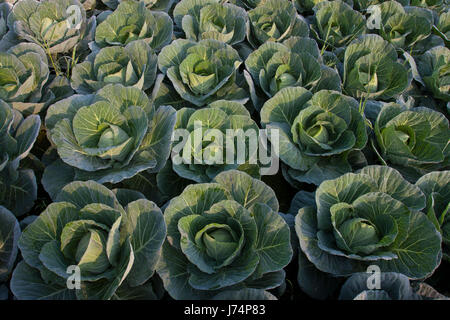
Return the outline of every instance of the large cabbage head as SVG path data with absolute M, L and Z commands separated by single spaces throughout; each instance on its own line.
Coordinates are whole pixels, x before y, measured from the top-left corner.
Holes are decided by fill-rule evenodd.
M 39 132 L 41 123 L 39 116 L 35 115 L 28 116 L 25 120 L 20 112 L 12 108 L 5 102 L 0 99 L 0 205 L 5 207 L 17 216 L 21 216 L 33 207 L 37 194 L 37 188 L 36 179 L 33 170 L 29 169 L 19 169 L 20 161 L 27 157 L 35 142 Z
M 257 146 L 259 139 L 259 129 L 256 123 L 252 120 L 248 111 L 241 103 L 219 100 L 199 110 L 184 108 L 177 112 L 177 123 L 174 130 L 183 130 L 190 135 L 184 139 L 183 149 L 177 148 L 175 155 L 179 161 L 175 164 L 175 159 L 172 155 L 173 170 L 181 177 L 201 183 L 211 181 L 216 175 L 225 170 L 236 169 L 243 171 L 247 168 L 252 168 L 259 170 L 257 159 Z
M 215 39 L 232 45 L 244 41 L 246 35 L 247 21 L 247 14 L 245 10 L 235 5 L 228 3 L 221 3 L 217 0 L 182 0 L 174 7 L 174 19 L 176 24 L 183 29 L 187 39 L 198 41 L 205 39 Z
M 398 57 L 394 47 L 378 35 L 363 35 L 348 46 L 345 51 L 344 63 L 343 88 L 345 93 L 357 98 L 388 100 L 402 93 L 409 86 L 408 72 L 405 66 L 401 63 L 397 61 Z
M 252 96 L 252 100 L 260 100 L 255 90 L 257 89 L 261 90 L 263 94 L 270 98 L 272 97 L 283 88 L 299 86 L 307 89 L 311 89 L 317 85 L 321 77 L 321 67 L 319 54 L 319 50 L 315 41 L 309 38 L 292 37 L 282 43 L 268 42 L 263 44 L 249 55 L 245 62 L 246 68 L 251 76 L 247 78 Z
M 46 118 L 46 125 L 50 139 L 56 147 L 59 156 L 65 164 L 72 168 L 72 180 L 95 180 L 100 183 L 110 182 L 116 183 L 133 176 L 143 170 L 157 171 L 164 166 L 170 151 L 170 140 L 175 122 L 175 110 L 169 106 L 161 106 L 156 110 L 145 93 L 139 89 L 116 84 L 106 86 L 95 94 L 87 95 L 74 95 L 58 102 L 49 107 Z M 58 175 L 57 167 L 47 166 L 43 183 L 49 193 L 54 194 L 55 183 L 52 179 Z
M 174 299 L 207 299 L 223 291 L 250 288 L 267 289 L 279 287 L 284 281 L 285 275 L 283 268 L 290 262 L 292 255 L 289 227 L 278 213 L 278 202 L 272 189 L 262 182 L 240 171 L 232 170 L 219 174 L 211 183 L 190 185 L 179 196 L 172 199 L 166 208 L 164 215 L 168 230 L 168 234 L 157 269 L 167 291 Z
M 315 32 L 318 39 L 323 45 L 331 51 L 335 48 L 340 47 L 345 47 L 352 41 L 362 34 L 366 32 L 366 20 L 360 12 L 353 10 L 351 6 L 342 1 L 338 0 L 339 1 L 321 1 L 314 7 L 315 15 L 315 23 L 312 27 L 312 31 Z
M 248 12 L 249 21 L 248 40 L 252 46 L 256 48 L 268 41 L 281 42 L 292 36 L 307 37 L 309 34 L 309 29 L 308 24 L 305 19 L 298 14 L 292 2 L 287 0 L 263 0 L 253 9 Z
M 418 187 L 406 181 L 399 172 L 386 166 L 367 166 L 357 173 L 348 173 L 336 179 L 325 181 L 316 189 L 314 204 L 300 208 L 295 219 L 295 227 L 300 243 L 300 248 L 310 262 L 319 270 L 333 276 L 349 276 L 357 272 L 366 272 L 369 266 L 378 266 L 382 272 L 399 272 L 411 279 L 422 279 L 431 275 L 441 262 L 441 236 L 433 224 L 421 210 L 426 206 L 426 200 L 424 194 Z
M 325 179 L 332 177 L 337 177 L 344 173 L 351 171 L 351 167 L 347 159 L 349 152 L 362 149 L 367 144 L 367 135 L 363 116 L 359 113 L 357 101 L 336 91 L 322 90 L 313 95 L 310 91 L 300 87 L 284 88 L 265 103 L 261 111 L 261 122 L 266 128 L 279 130 L 279 157 L 286 166 L 287 173 L 290 178 L 299 182 L 319 184 Z
M 31 42 L 37 43 L 45 49 L 50 54 L 64 53 L 69 51 L 80 42 L 83 38 L 87 29 L 86 13 L 82 4 L 77 0 L 45 0 L 41 1 L 31 0 L 23 0 L 16 2 L 8 19 L 9 30 L 13 30 L 19 37 Z M 75 12 L 81 14 L 75 18 L 80 19 L 75 26 L 68 22 Z M 78 10 L 72 11 L 71 6 L 77 6 Z
M 395 1 L 385 1 L 378 6 L 381 14 L 381 20 L 379 34 L 386 40 L 393 44 L 395 48 L 414 53 L 421 48 L 421 46 L 417 46 L 418 42 L 425 39 L 430 36 L 433 23 L 433 16 L 430 10 L 414 7 L 404 7 L 399 3 Z
M 437 46 L 429 50 L 417 58 L 417 65 L 419 73 L 428 90 L 429 90 L 436 99 L 440 99 L 446 102 L 450 102 L 450 49 L 443 46 Z
M 435 225 L 442 235 L 443 245 L 442 249 L 443 251 L 443 258 L 450 262 L 450 199 L 450 173 L 449 169 L 444 171 L 437 171 L 429 173 L 423 176 L 416 182 L 416 186 L 418 186 L 426 196 L 426 207 L 423 211 Z
M 377 141 L 383 157 L 393 164 L 405 168 L 400 170 L 407 170 L 410 174 L 414 174 L 417 178 L 431 171 L 438 170 L 447 167 L 450 162 L 450 132 L 448 119 L 441 113 L 425 107 L 419 107 L 410 109 L 393 103 L 382 108 L 375 123 L 375 132 Z
M 0 52 L 0 99 L 1 99 L 11 104 L 16 108 L 21 110 L 32 109 L 41 101 L 43 94 L 43 86 L 47 83 L 49 76 L 49 71 L 46 54 L 40 46 L 32 43 L 20 43 L 4 52 Z
M 152 288 L 148 281 L 152 277 L 166 234 L 166 228 L 161 210 L 152 202 L 148 201 L 138 192 L 118 188 L 113 192 L 101 185 L 92 181 L 83 182 L 75 181 L 63 188 L 54 202 L 49 205 L 23 232 L 19 242 L 19 247 L 24 260 L 15 269 L 11 283 L 11 290 L 18 299 L 103 299 L 120 298 L 125 294 L 130 294 L 135 291 L 147 298 L 152 295 Z M 79 278 L 79 287 L 71 288 L 67 284 L 73 284 L 75 271 Z
M 174 87 L 182 99 L 186 100 L 199 107 L 220 99 L 237 101 L 243 103 L 248 100 L 247 93 L 235 83 L 237 70 L 242 62 L 237 51 L 227 44 L 217 40 L 209 39 L 198 42 L 182 39 L 178 39 L 173 41 L 170 45 L 164 47 L 158 57 L 158 61 L 159 69 L 168 76 Z
M 124 47 L 120 46 L 114 46 L 102 48 L 99 52 L 89 55 L 86 60 L 74 66 L 72 73 L 71 83 L 74 90 L 81 94 L 87 94 L 95 92 L 109 84 L 119 83 L 125 86 L 135 87 L 142 90 L 147 90 L 152 86 L 156 78 L 157 64 L 157 56 L 150 47 L 144 40 L 136 40 L 128 44 Z
M 2 249 L 0 252 L 0 300 L 8 300 L 8 290 L 5 283 L 8 279 L 11 272 L 12 272 L 18 251 L 18 242 L 21 232 L 19 224 L 14 214 L 4 207 L 0 205 L 0 244 Z
M 135 40 L 144 40 L 153 50 L 159 50 L 168 44 L 172 40 L 173 26 L 172 20 L 167 13 L 159 11 L 151 11 L 145 7 L 144 1 L 122 1 L 114 11 L 107 16 L 105 20 L 100 23 L 96 29 L 95 34 L 95 45 L 101 48 L 108 46 L 124 46 Z

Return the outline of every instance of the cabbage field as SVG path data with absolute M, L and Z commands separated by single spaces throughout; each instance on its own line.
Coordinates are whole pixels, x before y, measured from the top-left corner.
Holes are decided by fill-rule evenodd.
M 450 296 L 450 13 L 448 0 L 180 0 L 0 0 L 0 300 L 418 300 L 447 300 Z

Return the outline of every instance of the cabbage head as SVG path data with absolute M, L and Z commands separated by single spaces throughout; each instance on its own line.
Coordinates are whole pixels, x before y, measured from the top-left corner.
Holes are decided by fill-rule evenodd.
M 315 32 L 319 42 L 321 42 L 328 50 L 333 51 L 333 49 L 347 46 L 350 42 L 366 32 L 366 20 L 360 12 L 353 10 L 351 6 L 342 1 L 338 0 L 339 1 L 321 1 L 314 7 L 315 15 L 315 22 L 312 26 L 312 31 Z
M 8 26 L 18 37 L 37 44 L 44 48 L 48 54 L 67 53 L 83 40 L 89 28 L 85 10 L 82 4 L 77 0 L 45 0 L 41 1 L 31 0 L 23 0 L 16 2 L 11 13 L 8 17 Z M 71 6 L 76 5 L 80 9 L 81 17 L 80 24 L 74 27 L 69 26 L 67 19 L 71 16 L 66 10 Z
M 423 176 L 415 184 L 420 188 L 426 197 L 426 207 L 423 211 L 435 225 L 442 235 L 443 245 L 442 249 L 443 251 L 443 258 L 450 262 L 450 214 L 449 209 L 450 205 L 450 173 L 449 169 L 444 171 L 437 171 L 429 173 Z
M 390 272 L 386 272 L 380 273 L 380 289 L 368 289 L 367 286 L 368 282 L 372 273 L 362 272 L 353 274 L 350 278 L 348 278 L 342 287 L 339 296 L 339 300 L 440 300 L 442 299 L 447 300 L 448 298 L 439 293 L 430 286 L 425 283 L 416 284 L 411 282 L 406 276 L 400 273 Z
M 20 216 L 26 213 L 32 208 L 37 197 L 37 187 L 36 178 L 33 170 L 19 167 L 21 160 L 27 157 L 35 142 L 39 132 L 41 123 L 39 116 L 35 115 L 30 115 L 25 120 L 21 113 L 14 109 L 5 102 L 0 99 L 0 205 L 6 208 L 17 216 Z
M 200 183 L 209 182 L 220 172 L 232 169 L 246 171 L 246 168 L 260 171 L 257 162 L 257 149 L 250 146 L 249 138 L 245 136 L 248 129 L 254 134 L 254 141 L 259 142 L 259 127 L 251 118 L 247 109 L 241 103 L 218 100 L 201 109 L 183 108 L 177 112 L 177 123 L 174 130 L 183 129 L 190 133 L 183 147 L 179 152 L 178 157 L 185 157 L 187 161 L 175 164 L 172 157 L 173 170 L 181 177 Z M 227 129 L 238 136 L 240 141 L 234 141 L 232 146 L 227 141 Z M 238 164 L 236 158 L 243 155 L 245 162 Z M 233 159 L 232 163 L 227 163 L 226 157 Z M 196 136 L 201 138 L 197 143 Z M 251 159 L 253 164 L 248 165 Z M 190 151 L 190 157 L 186 153 Z
M 376 121 L 374 130 L 378 144 L 381 150 L 381 154 L 383 158 L 394 165 L 398 166 L 401 171 L 406 170 L 417 177 L 414 180 L 427 173 L 447 167 L 450 163 L 450 132 L 448 119 L 441 113 L 425 107 L 420 107 L 409 109 L 399 105 L 394 104 L 383 107 L 380 112 Z
M 364 35 L 354 41 L 346 48 L 344 60 L 343 89 L 345 93 L 356 98 L 387 100 L 394 98 L 403 92 L 409 85 L 408 72 L 405 66 L 401 63 L 397 61 L 398 57 L 394 47 L 378 35 L 370 34 L 372 35 Z
M 227 44 L 218 40 L 208 39 L 197 42 L 183 39 L 178 39 L 173 41 L 169 46 L 164 47 L 158 57 L 158 61 L 159 69 L 169 78 L 178 94 L 185 100 L 199 107 L 206 105 L 216 100 L 231 100 L 245 103 L 248 99 L 247 94 L 245 90 L 237 86 L 236 81 L 236 76 L 237 70 L 242 62 L 237 51 Z
M 11 104 L 14 108 L 24 112 L 33 112 L 42 108 L 42 104 L 40 103 L 43 99 L 44 93 L 44 86 L 47 82 L 49 78 L 49 71 L 46 54 L 40 46 L 32 43 L 21 43 L 10 48 L 4 52 L 0 52 L 0 99 Z
M 90 45 L 96 52 L 98 48 L 110 46 L 124 46 L 135 40 L 144 40 L 153 50 L 159 50 L 168 44 L 172 40 L 173 26 L 172 20 L 167 13 L 159 11 L 151 11 L 145 7 L 144 1 L 133 1 L 124 1 L 97 26 L 95 33 L 95 44 Z
M 211 183 L 190 185 L 179 196 L 172 199 L 165 210 L 164 216 L 167 226 L 167 239 L 163 246 L 161 258 L 156 270 L 163 281 L 165 288 L 173 299 L 209 299 L 224 291 L 252 288 L 265 290 L 277 287 L 284 283 L 285 275 L 283 268 L 290 262 L 292 255 L 289 227 L 278 213 L 278 202 L 272 189 L 263 182 L 252 178 L 245 173 L 233 169 L 219 174 Z
M 154 294 L 150 281 L 155 269 L 166 234 L 166 228 L 161 210 L 152 202 L 147 200 L 138 192 L 122 189 L 111 190 L 93 181 L 82 182 L 76 181 L 64 187 L 53 202 L 23 232 L 19 241 L 19 246 L 23 259 L 14 271 L 11 283 L 11 290 L 18 299 L 32 300 L 43 299 L 59 300 L 74 299 L 104 300 L 109 299 L 127 299 L 123 295 L 137 293 L 137 297 L 153 298 Z M 70 278 L 77 268 L 79 272 L 80 283 L 78 288 L 69 288 L 68 284 L 72 283 Z
M 260 108 L 259 103 L 254 101 L 260 100 L 255 90 L 261 90 L 262 94 L 270 98 L 272 97 L 283 88 L 299 86 L 308 89 L 313 89 L 320 81 L 322 67 L 320 61 L 319 50 L 315 41 L 309 38 L 292 37 L 282 43 L 270 42 L 266 42 L 248 56 L 245 62 L 246 68 L 251 76 L 246 78 L 252 93 L 252 101 Z M 336 82 L 340 83 L 340 79 Z
M 433 224 L 421 210 L 426 206 L 426 198 L 420 188 L 406 181 L 399 172 L 389 167 L 375 165 L 366 167 L 357 173 L 347 173 L 334 180 L 326 180 L 316 190 L 313 204 L 300 208 L 295 219 L 295 229 L 299 239 L 301 250 L 310 262 L 321 272 L 335 276 L 349 276 L 357 272 L 366 272 L 368 267 L 372 265 L 379 266 L 381 273 L 392 272 L 402 273 L 410 279 L 423 279 L 429 277 L 441 262 L 441 235 Z
M 256 48 L 268 41 L 280 42 L 292 36 L 307 37 L 309 34 L 309 28 L 308 24 L 304 18 L 298 14 L 292 2 L 287 0 L 263 0 L 253 9 L 248 11 L 249 22 L 249 26 L 247 38 L 250 44 Z
M 72 73 L 71 83 L 74 90 L 81 94 L 85 94 L 94 93 L 106 85 L 119 83 L 125 86 L 135 87 L 142 90 L 147 90 L 152 86 L 156 78 L 157 64 L 157 56 L 147 43 L 143 40 L 136 40 L 128 44 L 124 47 L 120 46 L 114 46 L 102 48 L 99 52 L 89 55 L 86 60 L 74 66 Z
M 358 102 L 352 98 L 331 90 L 322 90 L 314 94 L 302 87 L 283 88 L 272 98 L 267 101 L 261 110 L 261 122 L 266 128 L 279 130 L 279 157 L 286 166 L 285 173 L 289 181 L 312 183 L 318 185 L 324 180 L 333 177 L 337 177 L 352 170 L 348 158 L 349 152 L 363 149 L 367 142 L 367 136 L 364 118 L 358 111 Z
M 424 40 L 430 36 L 433 23 L 433 15 L 429 10 L 416 7 L 408 7 L 404 8 L 401 4 L 395 1 L 385 1 L 379 5 L 381 13 L 381 21 L 379 34 L 386 40 L 393 44 L 395 48 L 405 50 L 405 51 L 414 53 L 422 46 L 416 46 L 420 41 Z
M 64 184 L 64 178 L 69 181 L 78 180 L 94 180 L 100 183 L 116 183 L 132 177 L 143 170 L 158 171 L 164 166 L 170 151 L 170 139 L 176 119 L 175 110 L 169 106 L 161 106 L 156 110 L 145 93 L 137 88 L 123 86 L 119 84 L 105 86 L 95 94 L 85 95 L 74 95 L 58 102 L 49 107 L 46 118 L 46 126 L 48 130 L 48 136 L 56 148 L 60 159 L 52 165 L 46 167 L 43 179 L 43 184 L 47 191 L 53 197 Z
M 183 29 L 187 39 L 197 41 L 208 39 L 215 39 L 231 45 L 244 41 L 246 35 L 247 25 L 247 12 L 243 9 L 235 5 L 228 3 L 220 3 L 219 0 L 182 0 L 174 7 L 174 20 L 178 27 Z
M 437 46 L 429 50 L 417 58 L 417 65 L 419 73 L 426 87 L 436 99 L 442 100 L 446 102 L 450 102 L 450 49 L 443 46 Z

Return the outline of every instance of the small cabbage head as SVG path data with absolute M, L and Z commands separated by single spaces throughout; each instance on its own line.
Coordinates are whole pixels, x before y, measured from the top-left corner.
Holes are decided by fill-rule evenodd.
M 149 89 L 155 81 L 157 68 L 157 56 L 150 47 L 144 40 L 136 40 L 128 44 L 124 47 L 120 46 L 114 46 L 102 48 L 99 52 L 89 55 L 86 60 L 74 66 L 72 73 L 71 83 L 74 90 L 81 94 L 87 94 L 95 92 L 109 84 L 121 84 L 125 86 L 134 87 L 143 90 Z
M 45 0 L 41 1 L 31 0 L 21 0 L 15 4 L 11 13 L 8 18 L 8 23 L 9 29 L 14 31 L 19 37 L 31 42 L 36 43 L 45 49 L 50 54 L 64 53 L 68 52 L 76 46 L 83 38 L 87 30 L 86 12 L 82 4 L 77 0 Z M 73 15 L 78 12 L 81 15 L 76 17 L 78 24 L 72 25 L 69 21 Z M 68 8 L 72 6 L 77 6 L 79 11 L 72 11 Z
M 245 10 L 235 5 L 228 3 L 221 3 L 217 0 L 182 0 L 174 7 L 174 19 L 177 26 L 183 29 L 187 39 L 197 41 L 208 39 L 215 39 L 232 45 L 244 41 L 246 35 L 247 21 L 247 14 Z
M 285 280 L 285 273 L 283 269 L 290 261 L 292 257 L 289 227 L 278 213 L 278 202 L 272 189 L 260 180 L 254 179 L 245 173 L 233 169 L 219 174 L 211 183 L 190 185 L 177 197 L 173 198 L 165 210 L 164 216 L 167 226 L 168 234 L 157 269 L 167 291 L 175 299 L 208 299 L 224 291 L 248 288 L 269 289 L 279 287 Z
M 441 113 L 425 107 L 419 107 L 410 109 L 396 104 L 391 104 L 382 108 L 375 123 L 375 132 L 377 141 L 380 148 L 382 156 L 391 163 L 398 166 L 401 171 L 406 170 L 416 177 L 414 181 L 421 176 L 429 172 L 447 167 L 450 162 L 450 137 L 449 122 L 447 118 Z
M 348 158 L 349 152 L 363 149 L 367 142 L 367 135 L 363 116 L 359 113 L 357 101 L 336 91 L 322 90 L 313 95 L 310 91 L 300 87 L 284 88 L 265 103 L 261 111 L 261 122 L 266 128 L 279 131 L 279 157 L 286 166 L 286 173 L 290 180 L 301 182 L 312 183 L 318 185 L 324 180 L 333 177 L 337 177 L 352 170 Z
M 43 299 L 87 299 L 104 300 L 114 298 L 121 299 L 123 295 L 135 292 L 149 299 L 152 294 L 151 280 L 166 234 L 166 228 L 161 210 L 152 202 L 145 199 L 139 192 L 122 189 L 110 190 L 102 185 L 92 181 L 83 182 L 75 181 L 64 187 L 53 202 L 23 232 L 18 243 L 24 260 L 15 268 L 11 282 L 11 290 L 18 299 L 32 300 Z M 79 290 L 71 290 L 67 285 L 76 271 L 79 276 Z
M 419 73 L 428 90 L 430 91 L 435 98 L 446 102 L 450 102 L 450 49 L 443 46 L 437 46 L 429 50 L 417 58 L 417 65 Z
M 369 266 L 374 265 L 380 268 L 381 273 L 390 272 L 401 273 L 411 279 L 423 279 L 431 275 L 441 262 L 441 235 L 430 220 L 420 211 L 426 206 L 426 199 L 420 188 L 406 181 L 398 171 L 386 166 L 367 166 L 357 173 L 347 173 L 334 180 L 326 180 L 317 189 L 315 195 L 315 205 L 300 208 L 295 219 L 295 229 L 299 239 L 301 250 L 315 267 L 322 272 L 334 276 L 349 276 L 357 272 L 366 272 Z
M 190 40 L 178 39 L 173 41 L 170 45 L 164 47 L 158 57 L 158 64 L 159 68 L 171 81 L 175 89 L 182 98 L 199 107 L 206 105 L 211 102 L 222 99 L 236 101 L 244 103 L 248 100 L 247 94 L 245 90 L 237 86 L 236 81 L 237 68 L 241 65 L 242 61 L 237 51 L 227 44 L 217 40 L 209 39 L 196 42 Z
M 409 85 L 408 72 L 405 66 L 401 63 L 397 61 L 398 57 L 394 47 L 378 35 L 364 35 L 355 40 L 346 48 L 344 60 L 343 89 L 345 93 L 356 98 L 360 98 L 386 100 L 394 98 L 403 92 Z
M 420 188 L 426 197 L 426 207 L 422 210 L 434 224 L 441 233 L 443 242 L 442 244 L 443 258 L 450 262 L 450 200 L 450 173 L 449 169 L 444 171 L 437 171 L 431 172 L 423 176 L 415 184 Z
M 13 212 L 16 216 L 20 216 L 26 213 L 32 208 L 37 197 L 37 186 L 34 172 L 30 169 L 19 169 L 20 161 L 27 157 L 36 140 L 39 133 L 41 122 L 39 116 L 35 115 L 28 116 L 25 120 L 20 112 L 12 108 L 5 102 L 0 99 L 0 205 Z
M 0 99 L 9 103 L 15 108 L 22 111 L 39 109 L 40 103 L 44 96 L 43 89 L 49 78 L 49 71 L 46 54 L 40 46 L 32 43 L 20 43 L 4 52 L 0 52 Z
M 345 47 L 352 41 L 366 32 L 366 20 L 360 12 L 353 10 L 351 6 L 342 1 L 338 0 L 339 1 L 321 1 L 314 7 L 315 15 L 315 22 L 312 27 L 312 31 L 316 33 L 317 40 L 331 51 L 335 48 Z
M 58 102 L 49 107 L 46 118 L 46 124 L 49 139 L 55 146 L 61 160 L 58 165 L 46 167 L 43 179 L 43 185 L 52 196 L 57 193 L 58 184 L 54 180 L 56 176 L 63 180 L 64 174 L 58 172 L 64 164 L 72 170 L 67 178 L 69 181 L 78 180 L 94 180 L 100 183 L 116 183 L 132 177 L 143 170 L 158 171 L 164 166 L 170 151 L 170 140 L 175 122 L 175 111 L 172 107 L 162 106 L 156 110 L 144 92 L 136 88 L 126 87 L 119 84 L 106 86 L 93 95 L 74 95 Z
M 259 139 L 259 129 L 256 123 L 252 120 L 248 111 L 241 103 L 219 100 L 199 110 L 184 108 L 177 112 L 177 123 L 174 130 L 184 130 L 186 135 L 180 145 L 172 148 L 172 153 L 177 150 L 176 159 L 172 155 L 173 170 L 181 177 L 201 183 L 209 182 L 222 171 L 233 169 L 244 171 L 251 168 L 258 171 L 257 146 Z
M 248 40 L 252 46 L 256 48 L 268 41 L 281 42 L 292 36 L 307 37 L 309 34 L 309 29 L 308 24 L 304 18 L 299 15 L 291 1 L 285 0 L 263 0 L 253 9 L 248 11 L 249 23 Z
M 95 41 L 94 50 L 108 46 L 124 46 L 135 40 L 144 40 L 153 50 L 159 50 L 168 44 L 172 40 L 173 26 L 172 20 L 167 13 L 159 11 L 151 11 L 145 7 L 144 1 L 124 1 L 97 26 L 95 33 Z
M 19 224 L 14 214 L 4 207 L 0 205 L 0 244 L 2 245 L 2 249 L 0 252 L 0 300 L 8 300 L 8 291 L 6 284 L 13 269 L 16 259 L 18 251 L 18 243 L 21 231 Z

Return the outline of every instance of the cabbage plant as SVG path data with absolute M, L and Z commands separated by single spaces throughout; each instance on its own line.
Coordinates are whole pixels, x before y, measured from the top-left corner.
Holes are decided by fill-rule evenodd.
M 322 90 L 314 94 L 301 87 L 283 88 L 272 98 L 265 103 L 261 110 L 261 123 L 267 128 L 279 130 L 279 157 L 286 166 L 285 174 L 289 181 L 312 183 L 318 185 L 324 180 L 337 177 L 352 170 L 348 158 L 349 152 L 363 149 L 367 142 L 367 136 L 364 118 L 358 111 L 358 102 L 352 98 L 331 90 Z
M 15 4 L 11 13 L 8 17 L 8 23 L 9 29 L 14 31 L 19 37 L 28 41 L 36 43 L 45 49 L 48 54 L 66 53 L 79 44 L 90 30 L 83 5 L 77 0 L 45 0 L 41 1 L 31 0 L 21 0 Z M 78 6 L 81 20 L 77 24 L 73 26 L 67 22 L 71 15 L 67 9 L 71 6 Z
M 173 4 L 174 0 L 139 0 L 145 3 L 146 8 L 147 8 L 153 11 L 163 11 L 167 12 Z M 122 0 L 101 0 L 102 4 L 103 3 L 108 7 L 112 9 L 116 9 L 119 4 Z
M 0 300 L 6 300 L 8 297 L 8 289 L 4 283 L 7 281 L 10 274 L 12 272 L 18 251 L 18 242 L 21 232 L 19 224 L 14 214 L 4 207 L 0 205 L 0 244 L 2 249 L 0 252 Z
M 160 71 L 166 74 L 181 98 L 199 107 L 206 105 L 216 100 L 231 100 L 244 103 L 248 100 L 247 94 L 245 90 L 237 86 L 236 81 L 237 68 L 241 65 L 242 61 L 237 51 L 227 44 L 218 40 L 208 39 L 197 42 L 183 39 L 177 39 L 163 49 L 158 57 L 158 64 Z
M 371 273 L 363 272 L 354 274 L 349 278 L 348 278 L 342 287 L 339 296 L 339 300 L 447 300 L 448 298 L 440 294 L 431 287 L 423 283 L 416 285 L 409 280 L 406 276 L 400 273 L 390 272 L 386 272 L 380 273 L 380 288 L 376 289 L 368 289 L 367 284 L 370 279 Z
M 55 146 L 61 160 L 57 160 L 54 164 L 46 167 L 42 184 L 53 197 L 64 184 L 66 178 L 69 182 L 75 180 L 94 180 L 100 183 L 117 183 L 125 179 L 130 178 L 143 170 L 158 171 L 163 167 L 169 155 L 170 149 L 170 140 L 175 122 L 175 110 L 169 106 L 162 106 L 156 109 L 143 91 L 132 87 L 125 87 L 119 84 L 105 86 L 95 94 L 85 95 L 74 95 L 58 102 L 49 107 L 45 121 L 49 138 Z
M 307 37 L 309 34 L 309 29 L 308 24 L 304 18 L 298 14 L 292 2 L 287 0 L 263 0 L 253 9 L 248 11 L 249 24 L 248 35 L 247 37 L 250 44 L 256 48 L 268 41 L 280 42 L 292 36 Z
M 44 93 L 43 89 L 49 78 L 49 71 L 46 54 L 40 46 L 32 43 L 21 43 L 10 48 L 4 52 L 0 52 L 0 73 L 1 77 L 0 84 L 0 99 L 9 103 L 16 109 L 23 111 L 38 111 L 43 107 L 41 103 L 43 99 Z
M 321 65 L 319 61 L 319 51 L 317 45 L 314 40 L 308 38 L 292 37 L 282 43 L 270 42 L 265 43 L 247 57 L 245 62 L 246 68 L 251 76 L 247 78 L 251 92 L 255 89 L 255 84 L 268 98 L 272 97 L 283 88 L 299 86 L 307 89 L 311 89 L 317 85 L 321 77 Z M 259 100 L 257 98 L 252 100 Z
M 218 100 L 199 110 L 184 108 L 177 112 L 177 123 L 174 130 L 185 129 L 190 135 L 180 144 L 183 148 L 177 147 L 177 160 L 182 163 L 175 163 L 172 155 L 172 168 L 180 177 L 200 183 L 209 182 L 220 172 L 232 169 L 237 169 L 242 171 L 251 170 L 259 170 L 257 163 L 257 145 L 253 150 L 246 133 L 249 129 L 254 136 L 254 141 L 259 142 L 259 129 L 256 123 L 251 119 L 250 114 L 243 104 L 234 102 Z M 239 164 L 236 159 L 242 156 L 245 162 Z M 229 142 L 227 138 L 232 138 L 232 146 Z M 240 141 L 235 141 L 234 135 L 236 135 Z M 233 160 L 227 162 L 227 157 Z M 226 132 L 231 131 L 233 136 Z M 174 153 L 175 145 L 171 152 Z M 243 145 L 239 145 L 242 141 Z
M 5 51 L 14 45 L 18 43 L 18 40 L 15 34 L 9 28 L 7 21 L 8 16 L 12 9 L 12 4 L 8 2 L 0 3 L 0 51 Z
M 289 227 L 278 213 L 278 202 L 273 190 L 264 183 L 240 171 L 232 170 L 219 174 L 211 183 L 190 185 L 177 197 L 173 198 L 165 209 L 164 216 L 167 226 L 167 239 L 163 246 L 161 259 L 156 270 L 162 279 L 166 290 L 174 299 L 208 299 L 224 291 L 247 288 L 268 289 L 280 286 L 284 281 L 285 275 L 283 268 L 290 262 L 292 255 Z
M 167 13 L 159 11 L 151 11 L 145 7 L 145 2 L 130 0 L 121 2 L 114 11 L 103 15 L 103 21 L 97 27 L 95 33 L 95 44 L 90 45 L 96 52 L 98 48 L 110 46 L 124 46 L 135 40 L 144 40 L 153 50 L 159 50 L 168 44 L 172 40 L 173 26 L 172 20 Z
M 406 181 L 398 171 L 388 166 L 366 166 L 357 173 L 347 173 L 336 179 L 324 181 L 316 190 L 313 205 L 301 207 L 295 219 L 295 229 L 298 236 L 301 250 L 315 267 L 322 272 L 334 276 L 349 276 L 357 272 L 366 272 L 369 266 L 374 265 L 380 268 L 381 273 L 394 272 L 403 274 L 410 279 L 423 279 L 430 276 L 441 262 L 441 235 L 424 213 L 420 212 L 426 205 L 426 198 L 420 188 Z
M 417 65 L 420 76 L 427 88 L 436 99 L 440 99 L 446 102 L 450 102 L 450 49 L 443 46 L 438 46 L 430 49 L 422 55 L 417 58 Z
M 62 299 L 120 299 L 125 294 L 129 294 L 134 291 L 147 298 L 154 296 L 150 280 L 153 275 L 166 234 L 166 228 L 161 210 L 152 202 L 145 199 L 142 194 L 128 190 L 119 189 L 114 192 L 93 181 L 82 182 L 76 181 L 64 187 L 53 202 L 23 232 L 19 241 L 19 247 L 24 260 L 15 269 L 11 282 L 11 290 L 17 298 L 26 300 L 45 299 L 57 300 Z M 70 277 L 77 268 L 79 270 L 80 282 L 79 288 L 69 288 Z M 125 286 L 128 292 L 121 291 Z
M 374 129 L 377 141 L 384 159 L 395 165 L 400 166 L 399 170 L 407 170 L 411 176 L 417 178 L 429 172 L 447 167 L 450 162 L 450 138 L 449 121 L 443 114 L 428 108 L 420 107 L 409 109 L 403 106 L 394 104 L 383 107 L 380 112 L 376 121 Z
M 443 242 L 443 258 L 450 262 L 450 214 L 449 209 L 450 205 L 450 173 L 449 169 L 444 171 L 437 171 L 429 173 L 423 176 L 415 184 L 420 188 L 426 197 L 426 206 L 423 210 L 441 233 Z
M 5 102 L 0 99 L 0 205 L 13 212 L 16 216 L 20 216 L 26 213 L 32 208 L 37 196 L 37 185 L 35 175 L 32 169 L 25 169 L 20 167 L 20 161 L 27 157 L 36 140 L 40 129 L 41 121 L 38 115 L 34 115 L 28 116 L 25 120 L 20 112 L 12 108 Z
M 325 48 L 330 48 L 332 49 L 346 46 L 352 41 L 361 35 L 366 32 L 366 19 L 360 12 L 353 10 L 351 6 L 340 0 L 336 1 L 321 1 L 314 7 L 315 15 L 315 22 L 312 27 L 312 31 L 316 33 L 316 36 Z
M 247 25 L 247 12 L 243 9 L 235 5 L 228 3 L 220 3 L 219 0 L 182 0 L 174 7 L 174 20 L 178 27 L 183 29 L 187 39 L 197 41 L 208 39 L 215 39 L 232 45 L 244 41 L 246 35 Z
M 402 93 L 409 86 L 408 72 L 406 68 L 402 63 L 398 62 L 397 52 L 393 46 L 378 35 L 364 35 L 349 44 L 345 51 L 343 77 L 343 89 L 345 93 L 356 98 L 360 98 L 386 100 L 392 99 Z
M 118 83 L 126 86 L 135 87 L 142 90 L 147 90 L 152 86 L 156 78 L 157 64 L 157 56 L 147 43 L 143 40 L 136 40 L 128 44 L 124 47 L 120 46 L 114 46 L 102 48 L 99 52 L 89 55 L 86 60 L 74 66 L 72 71 L 71 84 L 74 90 L 81 94 L 85 94 L 94 93 L 106 85 Z
M 430 36 L 433 23 L 433 15 L 426 9 L 414 7 L 404 7 L 399 3 L 395 1 L 385 1 L 379 5 L 379 9 L 381 12 L 381 21 L 379 34 L 386 40 L 393 44 L 395 48 L 403 49 L 409 52 L 416 51 L 416 44 Z

